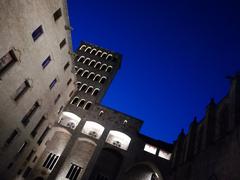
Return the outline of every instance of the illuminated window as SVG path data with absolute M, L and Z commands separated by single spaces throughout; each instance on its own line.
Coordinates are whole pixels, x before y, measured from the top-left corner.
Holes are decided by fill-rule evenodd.
M 111 130 L 108 135 L 106 141 L 107 143 L 112 144 L 112 145 L 124 150 L 127 150 L 131 141 L 131 138 L 127 135 L 121 132 L 117 131 Z
M 171 157 L 171 153 L 169 153 L 161 149 L 160 148 L 158 156 L 165 159 L 170 160 Z
M 101 125 L 95 122 L 91 121 L 87 121 L 84 126 L 82 130 L 82 133 L 90 136 L 94 138 L 99 139 L 101 136 L 104 130 L 104 127 Z
M 148 152 L 152 154 L 156 154 L 157 150 L 157 148 L 151 145 L 147 144 L 145 144 L 144 151 Z

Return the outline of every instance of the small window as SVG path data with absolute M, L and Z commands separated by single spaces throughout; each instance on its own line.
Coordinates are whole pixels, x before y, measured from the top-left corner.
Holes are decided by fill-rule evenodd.
M 41 24 L 37 29 L 33 31 L 32 36 L 33 40 L 36 41 L 43 33 L 43 29 Z
M 99 113 L 99 117 L 101 117 L 104 113 L 104 111 L 102 109 Z
M 97 94 L 98 94 L 100 90 L 98 88 L 94 89 L 94 91 L 92 93 L 93 96 L 97 96 Z
M 50 170 L 52 170 L 57 162 L 59 158 L 60 157 L 55 154 L 51 153 L 50 153 L 44 163 L 43 166 L 44 167 Z
M 70 63 L 68 62 L 67 62 L 64 67 L 64 71 L 69 67 Z
M 16 56 L 15 55 L 13 50 L 10 50 L 9 52 L 2 57 L 0 59 L 0 75 L 13 65 L 17 60 Z
M 26 159 L 26 161 L 30 161 L 33 156 L 36 152 L 35 150 L 31 150 L 31 151 L 28 155 Z
M 54 103 L 55 105 L 57 103 L 61 96 L 59 93 L 58 96 L 55 98 Z
M 91 108 L 92 102 L 88 101 L 84 107 L 85 110 L 89 110 L 90 106 Z
M 51 57 L 49 55 L 42 63 L 42 67 L 44 70 L 49 63 L 50 63 L 51 59 Z
M 32 129 L 31 136 L 34 138 L 35 137 L 38 131 L 43 123 L 46 119 L 45 116 L 42 116 L 41 118 L 33 130 Z
M 62 16 L 62 12 L 60 7 L 58 10 L 54 12 L 53 16 L 55 21 L 56 21 Z
M 6 141 L 5 144 L 5 146 L 7 146 L 11 144 L 18 134 L 18 131 L 15 129 L 10 135 Z
M 48 133 L 50 129 L 48 126 L 44 131 L 39 139 L 38 139 L 37 143 L 40 145 Z
M 30 173 L 32 169 L 33 168 L 27 167 L 23 174 L 23 177 L 26 178 Z
M 106 77 L 102 77 L 99 82 L 99 83 L 104 84 L 107 78 Z
M 71 166 L 66 176 L 67 179 L 72 180 L 76 180 L 79 175 L 82 168 L 75 164 L 71 163 Z
M 17 88 L 14 98 L 15 101 L 18 101 L 20 98 L 21 97 L 25 94 L 30 87 L 30 84 L 28 80 L 26 80 Z
M 147 144 L 145 144 L 144 151 L 148 152 L 155 155 L 157 151 L 157 148 L 151 145 Z
M 62 111 L 63 110 L 63 106 L 61 106 L 58 111 L 58 113 L 59 115 Z
M 36 156 L 35 156 L 32 162 L 35 163 L 38 157 Z
M 85 99 L 80 99 L 82 100 L 78 103 L 77 107 L 82 107 L 85 103 Z
M 79 97 L 74 97 L 74 98 L 71 102 L 70 104 L 74 104 L 73 105 L 78 103 L 79 99 Z
M 65 37 L 60 43 L 59 46 L 61 50 L 65 45 L 66 43 L 66 41 Z
M 55 85 L 57 83 L 57 79 L 55 78 L 51 83 L 49 86 L 50 91 Z
M 73 90 L 69 93 L 69 97 L 71 97 L 74 91 Z
M 16 157 L 19 157 L 19 154 L 20 156 L 25 149 L 28 143 L 25 141 L 21 146 L 18 151 L 16 155 Z
M 40 106 L 38 102 L 36 101 L 32 107 L 31 108 L 22 119 L 21 121 L 24 126 L 27 126 L 28 122 L 29 124 L 30 119 L 37 110 L 39 107 Z
M 69 85 L 72 81 L 72 79 L 70 78 L 67 83 L 67 86 L 69 86 Z

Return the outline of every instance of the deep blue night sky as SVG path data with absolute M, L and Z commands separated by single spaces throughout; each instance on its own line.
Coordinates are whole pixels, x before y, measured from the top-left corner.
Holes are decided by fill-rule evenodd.
M 204 115 L 206 106 L 212 96 L 217 102 L 228 92 L 229 82 L 225 77 L 231 75 L 240 70 L 240 6 L 238 0 L 193 0 L 186 1 L 176 0 L 123 0 L 119 1 L 93 0 L 84 1 L 74 0 L 68 0 L 70 23 L 73 28 L 72 35 L 74 50 L 78 47 L 81 40 L 85 40 L 111 50 L 119 52 L 123 55 L 122 66 L 103 100 L 104 105 L 144 120 L 141 132 L 154 138 L 172 142 L 177 136 L 182 128 L 187 129 L 194 116 L 198 116 L 199 121 Z

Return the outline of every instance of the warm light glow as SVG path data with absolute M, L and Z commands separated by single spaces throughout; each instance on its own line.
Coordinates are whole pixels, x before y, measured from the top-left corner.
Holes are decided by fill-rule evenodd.
M 157 150 L 157 148 L 151 145 L 147 144 L 145 144 L 144 151 L 148 152 L 152 154 L 156 154 Z
M 106 141 L 106 142 L 115 146 L 121 149 L 126 150 L 128 149 L 131 139 L 129 136 L 121 132 L 117 131 L 111 130 L 108 135 Z
M 159 152 L 158 156 L 167 160 L 170 160 L 171 156 L 171 153 L 169 153 L 165 151 L 160 149 Z
M 74 114 L 70 112 L 65 112 L 67 111 L 63 112 L 58 123 L 66 127 L 68 127 L 72 129 L 75 129 L 81 120 L 81 118 Z
M 95 138 L 98 139 L 100 138 L 105 128 L 101 125 L 95 122 L 91 121 L 87 121 L 84 126 L 82 130 L 82 134 L 83 133 L 90 136 Z

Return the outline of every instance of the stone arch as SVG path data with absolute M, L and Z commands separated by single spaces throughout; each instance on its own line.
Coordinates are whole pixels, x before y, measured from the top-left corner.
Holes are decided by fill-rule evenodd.
M 114 149 L 107 148 L 103 148 L 100 153 L 100 155 L 99 155 L 89 179 L 90 180 L 109 179 L 109 180 L 116 179 L 117 176 L 122 164 L 123 158 L 122 154 L 116 150 Z M 112 163 L 109 163 L 110 162 Z
M 163 177 L 160 171 L 155 164 L 154 164 L 150 162 L 140 162 L 135 164 L 128 169 L 127 170 L 125 174 L 123 179 L 128 180 L 163 180 Z

